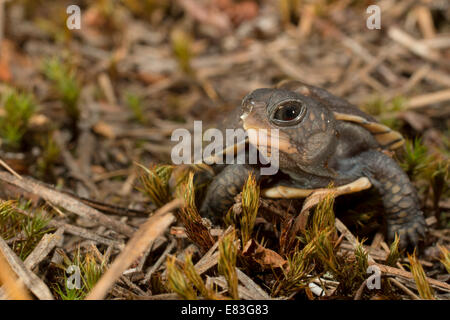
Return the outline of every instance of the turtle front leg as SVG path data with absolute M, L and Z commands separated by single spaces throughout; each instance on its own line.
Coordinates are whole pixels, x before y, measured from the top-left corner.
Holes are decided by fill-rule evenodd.
M 201 216 L 208 218 L 215 223 L 221 222 L 221 219 L 227 212 L 234 203 L 235 196 L 240 193 L 249 175 L 252 170 L 258 182 L 260 176 L 259 171 L 248 165 L 242 164 L 227 165 L 213 180 L 209 186 L 204 200 L 201 206 L 200 212 Z
M 363 172 L 368 178 L 381 195 L 384 206 L 387 216 L 387 232 L 388 240 L 392 241 L 396 232 L 400 237 L 400 247 L 404 248 L 409 244 L 416 246 L 420 238 L 424 238 L 426 226 L 423 214 L 420 208 L 418 197 L 415 189 L 408 177 L 395 161 L 386 155 L 378 151 L 371 150 L 361 154 L 358 161 L 364 164 Z

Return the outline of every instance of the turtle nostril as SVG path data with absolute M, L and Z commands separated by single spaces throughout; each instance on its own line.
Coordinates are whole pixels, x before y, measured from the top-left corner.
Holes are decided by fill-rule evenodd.
M 255 104 L 256 103 L 252 100 L 247 100 L 243 102 L 242 107 L 242 113 L 241 118 L 244 119 L 249 115 L 252 110 Z

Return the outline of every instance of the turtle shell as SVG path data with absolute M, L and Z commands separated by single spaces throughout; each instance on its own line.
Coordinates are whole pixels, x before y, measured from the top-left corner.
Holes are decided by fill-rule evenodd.
M 394 150 L 400 147 L 404 144 L 404 137 L 398 132 L 393 130 L 387 126 L 378 122 L 372 117 L 346 101 L 345 100 L 335 96 L 323 89 L 302 83 L 303 82 L 290 80 L 288 81 L 284 81 L 277 85 L 277 88 L 293 91 L 320 101 L 320 102 L 324 104 L 333 112 L 336 119 L 338 120 L 352 122 L 362 126 L 370 132 L 383 149 Z
M 352 105 L 345 100 L 333 95 L 326 90 L 294 80 L 287 80 L 279 83 L 275 88 L 283 89 L 299 93 L 317 100 L 326 105 L 333 113 L 337 120 L 351 122 L 360 125 L 369 131 L 383 149 L 394 150 L 400 147 L 404 144 L 404 138 L 400 133 L 376 121 L 376 119 Z M 219 128 L 239 128 L 239 118 L 241 113 L 238 107 L 234 111 L 219 124 Z M 229 146 L 221 152 L 210 158 L 206 159 L 205 163 L 212 164 L 217 163 L 217 159 L 222 159 L 223 155 L 233 150 L 235 153 L 243 149 L 248 140 L 242 141 L 233 146 Z
M 333 95 L 326 90 L 297 81 L 290 80 L 281 82 L 276 88 L 287 90 L 299 93 L 317 100 L 324 104 L 333 112 L 334 116 L 337 120 L 351 122 L 360 125 L 369 131 L 383 149 L 394 150 L 398 148 L 404 144 L 404 140 L 401 134 L 378 122 L 374 118 L 342 99 Z M 348 184 L 329 189 L 303 189 L 296 187 L 290 187 L 278 185 L 262 190 L 261 195 L 268 198 L 305 198 L 317 192 L 333 192 L 338 195 L 356 192 L 370 188 L 372 185 L 366 177 L 362 177 Z M 214 164 L 226 154 L 232 151 L 236 153 L 244 148 L 249 139 L 223 149 L 220 153 L 205 161 L 210 164 Z M 226 120 L 220 124 L 221 127 L 238 128 L 239 118 L 240 113 L 236 111 Z

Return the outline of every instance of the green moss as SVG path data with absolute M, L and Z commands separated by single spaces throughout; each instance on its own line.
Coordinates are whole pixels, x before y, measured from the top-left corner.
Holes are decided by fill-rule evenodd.
M 39 157 L 36 162 L 37 168 L 37 175 L 40 177 L 44 177 L 48 175 L 56 162 L 57 162 L 60 156 L 60 150 L 58 146 L 55 142 L 53 138 L 49 135 L 42 143 L 43 145 L 43 149 L 42 153 Z
M 402 168 L 408 175 L 414 181 L 418 176 L 430 163 L 430 159 L 428 155 L 428 150 L 426 146 L 422 142 L 420 138 L 417 138 L 412 141 L 407 139 L 405 143 L 405 152 L 402 160 L 400 164 Z
M 0 135 L 3 140 L 3 144 L 8 148 L 15 150 L 19 149 L 22 145 L 24 137 L 28 130 L 29 121 L 35 112 L 36 106 L 31 95 L 26 93 L 20 93 L 15 90 L 12 90 L 7 93 L 2 102 L 4 110 L 3 114 L 0 117 Z
M 77 121 L 79 117 L 78 101 L 80 96 L 81 89 L 75 70 L 69 67 L 67 62 L 63 62 L 60 58 L 53 58 L 45 60 L 42 70 L 44 74 L 52 83 L 55 90 L 62 101 L 66 112 L 69 117 L 75 121 Z
M 314 267 L 312 259 L 312 255 L 315 250 L 314 242 L 310 242 L 302 249 L 296 248 L 287 258 L 287 265 L 282 270 L 282 275 L 280 278 L 277 272 L 273 272 L 277 279 L 277 280 L 272 290 L 272 295 L 276 296 L 280 294 L 287 296 L 302 289 L 304 289 L 313 278 L 310 274 L 313 272 Z
M 223 275 L 227 281 L 228 287 L 228 292 L 233 299 L 239 299 L 238 288 L 238 279 L 236 270 L 237 248 L 235 242 L 236 238 L 235 231 L 233 231 L 223 237 L 219 243 L 219 250 L 218 269 L 219 273 Z
M 133 113 L 134 117 L 135 120 L 142 124 L 145 124 L 146 122 L 142 105 L 142 102 L 139 96 L 136 95 L 131 93 L 127 93 L 125 98 L 126 102 L 126 105 L 130 108 Z
M 386 259 L 386 264 L 393 267 L 395 266 L 400 256 L 399 247 L 399 241 L 400 239 L 397 234 L 395 234 L 395 238 L 390 247 L 390 251 L 388 256 Z
M 155 11 L 160 10 L 164 10 L 170 6 L 171 2 L 164 0 L 122 0 L 123 4 L 135 15 L 151 20 L 152 15 Z
M 425 272 L 416 255 L 416 251 L 411 255 L 407 254 L 410 265 L 410 270 L 413 275 L 415 283 L 416 283 L 419 294 L 422 299 L 429 300 L 434 300 L 434 294 L 433 290 L 427 280 Z
M 190 35 L 180 29 L 174 29 L 171 33 L 171 41 L 173 53 L 177 60 L 179 66 L 182 71 L 186 73 L 191 73 L 192 71 L 190 63 L 193 55 L 192 48 L 192 43 L 193 41 Z
M 197 293 L 192 284 L 188 279 L 185 274 L 182 267 L 178 266 L 177 263 L 176 258 L 172 256 L 169 256 L 166 263 L 167 265 L 167 276 L 168 282 L 167 282 L 169 289 L 177 293 L 183 298 L 187 300 L 197 300 Z
M 381 96 L 374 96 L 366 102 L 362 104 L 361 109 L 370 114 L 374 116 L 381 116 L 386 114 L 393 113 L 403 110 L 406 102 L 406 99 L 402 96 L 397 96 L 393 98 L 390 102 L 386 102 L 386 100 Z M 385 117 L 381 118 L 380 122 L 395 130 L 399 130 L 401 127 L 402 121 L 393 115 L 392 117 Z
M 45 234 L 53 230 L 47 227 L 51 218 L 42 209 L 31 210 L 31 203 L 24 203 L 20 204 L 16 201 L 6 201 L 0 200 L 0 236 L 5 240 L 10 242 L 11 247 L 16 254 L 23 260 L 30 254 Z M 25 214 L 26 211 L 30 214 Z
M 138 166 L 145 171 L 140 177 L 141 182 L 143 187 L 140 191 L 147 195 L 156 206 L 161 207 L 172 199 L 172 196 L 169 187 L 169 180 L 173 170 L 173 166 L 169 165 L 159 165 L 149 169 L 144 166 L 140 165 Z
M 69 258 L 61 249 L 59 252 L 63 258 L 63 264 L 57 266 L 63 273 L 61 279 L 63 284 L 59 283 L 54 285 L 53 290 L 60 299 L 65 300 L 83 300 L 94 287 L 106 269 L 106 260 L 98 261 L 92 251 L 88 251 L 83 254 L 79 248 L 78 248 L 73 258 Z M 79 282 L 74 278 L 79 276 Z

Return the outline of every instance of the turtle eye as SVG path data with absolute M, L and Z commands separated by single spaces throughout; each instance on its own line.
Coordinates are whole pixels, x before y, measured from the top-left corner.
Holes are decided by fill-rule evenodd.
M 281 103 L 276 107 L 272 113 L 271 119 L 275 124 L 283 126 L 290 126 L 299 123 L 302 119 L 305 113 L 306 109 L 303 104 L 299 101 L 294 100 L 292 101 L 286 101 Z

